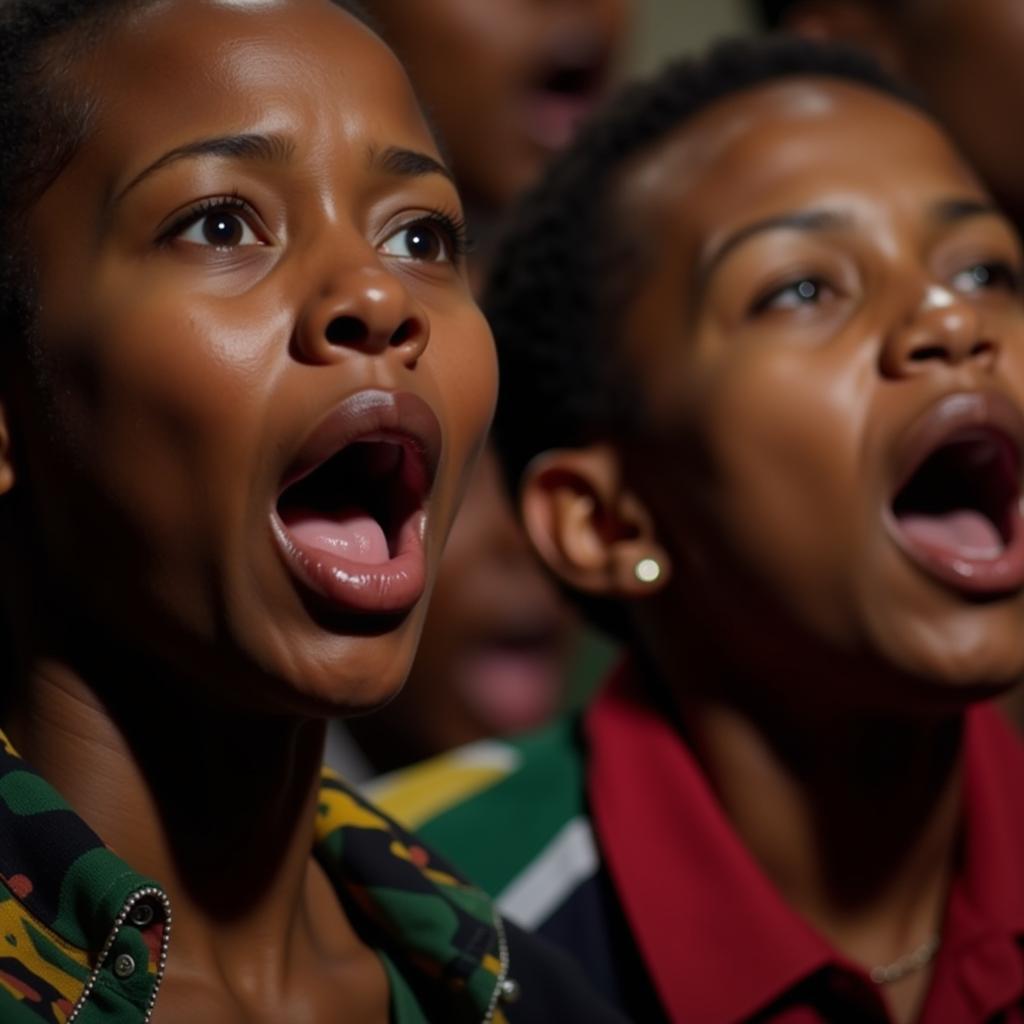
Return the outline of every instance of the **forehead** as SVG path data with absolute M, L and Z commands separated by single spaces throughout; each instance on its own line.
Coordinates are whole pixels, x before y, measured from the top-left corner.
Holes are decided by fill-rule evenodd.
M 115 25 L 76 65 L 76 72 L 93 101 L 92 136 L 97 141 L 116 141 L 118 150 L 168 147 L 209 132 L 262 130 L 296 135 L 311 146 L 329 136 L 374 137 L 398 132 L 415 137 L 418 149 L 436 150 L 402 66 L 379 38 L 347 12 L 326 0 L 165 0 L 148 6 Z
M 950 195 L 983 197 L 981 186 L 935 123 L 911 106 L 866 86 L 822 78 L 805 78 L 759 86 L 714 103 L 624 170 L 614 198 L 623 223 L 646 230 L 667 224 L 677 244 L 685 238 L 697 245 L 749 221 L 829 200 L 850 207 L 881 204 L 890 210 L 918 210 Z

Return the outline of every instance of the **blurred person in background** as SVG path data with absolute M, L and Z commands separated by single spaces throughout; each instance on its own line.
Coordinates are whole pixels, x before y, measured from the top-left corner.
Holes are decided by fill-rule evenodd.
M 1024 5 L 1018 0 L 944 0 L 940 3 L 917 0 L 754 0 L 755 13 L 764 27 L 791 31 L 810 38 L 851 43 L 869 51 L 889 69 L 907 79 L 918 90 L 986 182 L 988 189 L 1021 233 L 1024 229 L 1024 137 L 1016 128 L 1024 98 Z M 1006 708 L 1019 727 L 1024 731 L 1024 691 L 1019 690 L 1006 700 Z
M 385 772 L 480 738 L 529 730 L 546 722 L 564 706 L 574 663 L 603 662 L 592 641 L 579 659 L 580 622 L 534 557 L 516 519 L 493 454 L 486 452 L 471 482 L 445 551 L 416 662 L 403 692 L 382 712 L 336 725 L 328 741 L 327 761 L 354 780 Z M 633 0 L 368 0 L 364 5 L 406 65 L 443 141 L 464 197 L 473 249 L 470 274 L 480 283 L 498 227 L 509 204 L 540 175 L 548 159 L 572 141 L 576 128 L 606 96 L 627 37 Z
M 755 11 L 764 27 L 786 29 L 813 38 L 850 42 L 868 50 L 893 71 L 908 79 L 919 91 L 984 178 L 989 189 L 1020 230 L 1024 223 L 1024 140 L 1012 127 L 1018 122 L 1024 93 L 1024 6 L 1017 0 L 945 0 L 937 3 L 918 0 L 755 0 Z

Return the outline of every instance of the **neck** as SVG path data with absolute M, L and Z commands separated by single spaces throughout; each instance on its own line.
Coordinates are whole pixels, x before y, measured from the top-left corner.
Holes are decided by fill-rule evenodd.
M 324 727 L 318 723 L 251 717 L 202 706 L 196 691 L 152 665 L 91 665 L 88 673 L 73 669 L 65 660 L 37 661 L 10 733 L 21 754 L 56 788 L 92 828 L 135 869 L 158 880 L 171 897 L 175 922 L 175 972 L 206 974 L 213 963 L 221 976 L 252 974 L 252 947 L 259 947 L 263 966 L 281 965 L 309 922 L 304 908 L 317 881 L 311 855 Z
M 780 688 L 764 680 L 742 679 L 723 668 L 720 657 L 679 650 L 676 642 L 670 651 L 662 647 L 650 665 L 658 678 L 679 681 L 670 694 L 680 726 L 738 836 L 789 905 L 849 959 L 867 969 L 892 963 L 927 942 L 941 927 L 958 844 L 961 819 L 962 715 L 953 712 L 902 714 L 896 711 L 875 713 L 821 697 L 822 680 L 817 680 L 817 696 L 808 695 L 807 680 Z M 899 1019 L 911 1019 L 929 981 L 924 969 L 884 991 Z M 824 681 L 834 694 L 876 691 L 877 680 L 859 680 L 835 664 Z
M 765 722 L 733 707 L 686 701 L 681 709 L 695 752 L 740 838 L 788 902 L 851 959 L 867 967 L 889 963 L 924 942 L 940 928 L 956 846 L 960 807 L 960 721 L 955 718 L 932 722 L 839 718 L 829 721 L 791 723 Z

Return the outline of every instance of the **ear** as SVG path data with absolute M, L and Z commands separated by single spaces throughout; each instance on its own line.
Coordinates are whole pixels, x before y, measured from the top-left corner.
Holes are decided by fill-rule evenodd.
M 11 441 L 8 420 L 8 412 L 6 402 L 0 398 L 0 495 L 8 493 L 14 485 L 15 476 L 11 448 Z
M 643 502 L 624 484 L 618 454 L 608 445 L 596 445 L 584 448 L 551 450 L 536 458 L 525 472 L 521 492 L 521 508 L 526 530 L 544 563 L 563 581 L 582 592 L 603 597 L 639 597 L 655 593 L 667 583 L 671 568 L 668 555 L 657 539 L 653 521 Z
M 786 17 L 784 27 L 789 31 L 813 40 L 849 43 L 870 53 L 889 71 L 898 73 L 904 70 L 904 58 L 896 28 L 885 12 L 885 5 L 877 5 L 866 0 L 806 0 L 796 3 Z

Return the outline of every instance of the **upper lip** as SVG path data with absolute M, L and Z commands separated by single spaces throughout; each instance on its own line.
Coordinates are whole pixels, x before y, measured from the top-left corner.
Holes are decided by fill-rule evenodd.
M 412 447 L 420 457 L 426 472 L 428 492 L 434 482 L 441 455 L 442 433 L 437 416 L 424 400 L 413 393 L 380 389 L 366 389 L 351 394 L 329 410 L 305 438 L 285 472 L 279 488 L 279 495 L 350 445 L 361 440 L 390 440 Z
M 945 445 L 967 437 L 976 432 L 995 434 L 1010 442 L 1016 454 L 1018 465 L 1024 463 L 1024 416 L 1017 404 L 1004 394 L 993 391 L 952 393 L 939 400 L 911 424 L 896 449 L 894 496 L 898 494 L 927 459 Z

